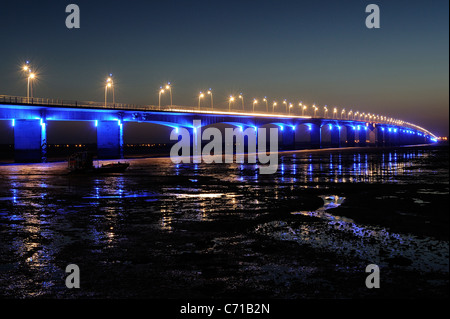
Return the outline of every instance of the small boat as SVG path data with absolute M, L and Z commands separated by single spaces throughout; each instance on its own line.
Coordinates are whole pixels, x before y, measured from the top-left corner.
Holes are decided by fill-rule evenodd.
M 84 152 L 79 152 L 70 156 L 68 163 L 68 169 L 73 173 L 117 173 L 124 172 L 128 168 L 130 164 L 126 162 L 120 162 L 114 163 L 104 164 L 98 167 L 94 166 L 92 153 Z

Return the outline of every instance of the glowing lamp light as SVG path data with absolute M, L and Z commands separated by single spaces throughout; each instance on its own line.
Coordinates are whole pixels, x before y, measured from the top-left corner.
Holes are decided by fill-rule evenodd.
M 15 127 L 15 119 L 13 119 L 12 122 L 12 127 Z

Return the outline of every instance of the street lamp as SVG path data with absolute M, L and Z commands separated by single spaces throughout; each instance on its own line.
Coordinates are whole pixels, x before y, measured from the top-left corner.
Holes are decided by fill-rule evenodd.
M 161 87 L 160 86 L 159 95 L 159 110 L 161 110 L 161 102 L 160 104 L 161 98 L 161 94 L 162 94 L 166 91 Z
M 229 99 L 229 111 L 231 111 L 231 103 L 234 102 L 235 98 L 232 96 L 230 96 Z
M 336 118 L 337 120 L 337 108 L 335 107 L 333 111 L 333 118 Z
M 314 117 L 316 117 L 316 113 L 318 109 L 315 104 L 313 105 L 314 111 Z
M 198 102 L 198 109 L 200 110 L 201 107 L 200 106 L 201 99 L 205 96 L 204 95 L 202 92 L 200 92 Z
M 29 101 L 30 96 L 32 99 L 33 97 L 33 91 L 32 80 L 35 79 L 35 74 L 33 73 L 30 73 L 28 77 L 28 87 L 30 92 L 26 94 L 28 95 L 27 98 L 28 103 Z M 31 70 L 29 71 L 31 72 Z
M 345 115 L 346 112 L 345 109 L 346 108 L 342 109 L 340 118 L 343 119 L 343 113 Z
M 255 98 L 253 101 L 253 113 L 255 110 L 255 106 L 258 102 Z
M 289 114 L 290 116 L 291 109 L 293 106 L 293 104 L 291 103 L 289 103 Z
M 302 110 L 302 116 L 304 116 L 304 113 L 307 108 L 307 105 L 303 105 Z
M 172 83 L 168 82 L 165 87 L 166 90 L 169 90 L 170 94 L 170 106 L 172 107 L 173 104 L 172 99 L 172 91 L 171 84 Z
M 283 104 L 287 105 L 286 106 L 286 114 L 288 111 L 288 105 L 286 99 L 283 101 Z
M 208 95 L 211 95 L 211 107 L 213 110 L 213 95 L 211 87 L 207 92 Z
M 275 101 L 274 100 L 273 105 L 272 113 L 274 113 L 275 107 L 277 106 L 277 102 Z
M 35 77 L 35 74 L 33 73 L 32 72 L 29 61 L 27 60 L 25 65 L 23 67 L 23 71 L 27 73 L 27 101 L 28 103 L 31 95 L 31 97 L 33 96 L 32 89 L 32 81 Z
M 242 101 L 242 108 L 244 111 L 244 101 L 242 93 L 241 94 L 240 92 L 239 97 Z M 234 101 L 234 98 L 233 99 Z
M 114 87 L 113 79 L 112 78 L 112 74 L 110 74 L 106 81 L 105 92 L 105 108 L 107 105 L 107 94 L 108 88 L 112 89 L 113 101 L 113 105 L 115 104 Z
M 328 111 L 328 110 L 327 106 L 325 104 L 324 109 L 324 117 L 325 119 Z
M 263 100 L 265 102 L 266 106 L 266 111 L 268 114 L 268 106 L 267 97 L 265 96 Z

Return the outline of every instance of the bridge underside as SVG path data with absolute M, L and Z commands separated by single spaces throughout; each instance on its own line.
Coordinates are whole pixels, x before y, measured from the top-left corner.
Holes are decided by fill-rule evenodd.
M 89 121 L 96 124 L 97 130 L 97 148 L 98 158 L 123 158 L 124 154 L 123 136 L 126 123 L 134 122 L 160 124 L 175 129 L 183 127 L 192 132 L 194 120 L 200 121 L 199 130 L 206 126 L 216 125 L 222 123 L 235 126 L 259 128 L 272 126 L 278 128 L 280 149 L 291 150 L 310 148 L 314 149 L 328 147 L 357 147 L 372 146 L 381 147 L 420 144 L 432 142 L 431 136 L 417 130 L 389 124 L 359 121 L 328 119 L 321 119 L 305 117 L 269 116 L 246 114 L 211 114 L 179 112 L 166 112 L 162 111 L 142 112 L 123 110 L 109 110 L 44 107 L 17 105 L 0 105 L 0 120 L 11 120 L 14 124 L 14 145 L 16 162 L 41 162 L 46 161 L 47 153 L 47 122 L 52 121 Z

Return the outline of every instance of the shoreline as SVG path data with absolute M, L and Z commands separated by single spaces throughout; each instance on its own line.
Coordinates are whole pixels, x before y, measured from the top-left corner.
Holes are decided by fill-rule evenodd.
M 409 149 L 418 149 L 441 148 L 449 147 L 449 143 L 437 143 L 431 144 L 408 145 L 402 146 L 380 147 L 351 147 L 329 148 L 312 149 L 292 150 L 283 150 L 276 152 L 280 155 L 289 154 L 323 153 L 330 152 L 352 152 L 375 153 L 385 151 L 390 151 L 398 149 L 400 150 Z M 147 154 L 140 156 L 124 156 L 124 158 L 98 159 L 93 160 L 102 162 L 109 161 L 122 161 L 140 159 L 150 159 L 154 158 L 163 159 L 170 159 L 170 155 L 167 153 L 162 153 L 160 154 L 154 154 L 150 156 Z M 68 160 L 56 159 L 51 159 L 44 163 L 25 163 L 5 162 L 0 162 L 0 167 L 4 166 L 37 165 L 57 163 L 66 163 Z M 255 153 L 244 153 L 244 156 L 255 155 Z M 189 157 L 193 159 L 193 156 Z

